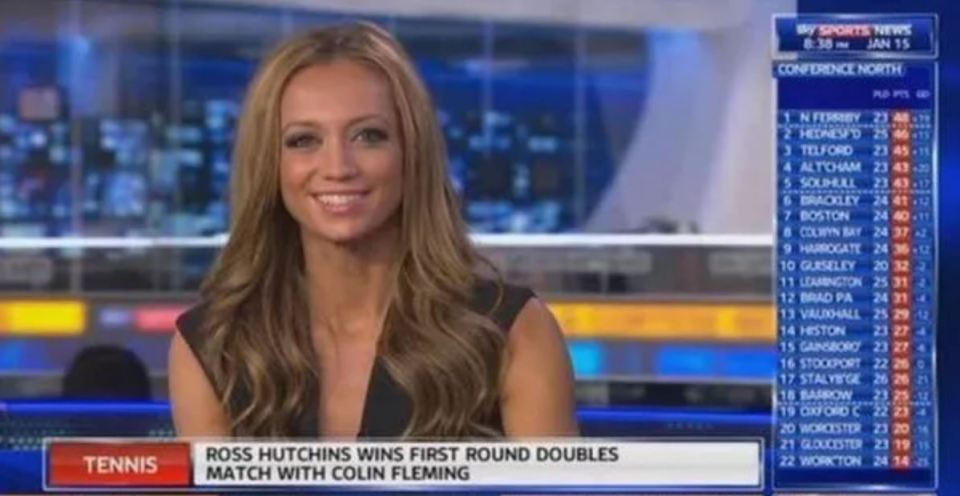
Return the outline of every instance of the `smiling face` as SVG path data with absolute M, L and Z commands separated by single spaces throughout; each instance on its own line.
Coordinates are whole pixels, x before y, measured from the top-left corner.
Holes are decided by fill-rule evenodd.
M 403 153 L 400 132 L 389 83 L 378 71 L 360 62 L 340 59 L 307 67 L 294 74 L 284 90 L 281 101 L 281 141 L 280 190 L 285 207 L 300 226 L 301 234 L 337 243 L 348 243 L 362 240 L 396 222 L 402 196 Z

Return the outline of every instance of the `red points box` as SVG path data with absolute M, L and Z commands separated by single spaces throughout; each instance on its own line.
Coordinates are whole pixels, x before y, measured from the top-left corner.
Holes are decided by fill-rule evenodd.
M 189 443 L 161 443 L 67 442 L 53 442 L 48 446 L 47 459 L 47 487 L 189 487 L 191 479 L 190 447 Z

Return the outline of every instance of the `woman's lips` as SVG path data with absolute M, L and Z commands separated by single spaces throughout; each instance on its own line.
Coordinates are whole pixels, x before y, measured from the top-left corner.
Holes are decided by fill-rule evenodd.
M 326 211 L 332 213 L 347 213 L 359 207 L 363 200 L 367 196 L 367 192 L 347 192 L 325 193 L 317 193 L 309 195 Z

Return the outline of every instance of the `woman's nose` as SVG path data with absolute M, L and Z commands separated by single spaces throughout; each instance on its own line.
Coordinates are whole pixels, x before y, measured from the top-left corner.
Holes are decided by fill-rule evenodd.
M 326 179 L 335 180 L 342 180 L 352 178 L 359 172 L 353 159 L 353 155 L 349 147 L 349 143 L 337 139 L 328 141 L 325 151 L 321 156 L 321 173 Z

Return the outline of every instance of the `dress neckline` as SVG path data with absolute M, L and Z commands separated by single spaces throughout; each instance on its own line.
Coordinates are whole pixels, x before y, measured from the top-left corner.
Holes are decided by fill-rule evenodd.
M 373 362 L 368 380 L 361 410 L 361 419 L 356 438 L 361 438 L 365 436 L 369 422 L 368 418 L 371 410 L 371 403 L 376 394 L 380 384 L 381 364 L 380 356 L 376 356 Z M 320 421 L 320 404 L 319 387 L 315 388 L 316 393 L 307 402 L 306 408 L 299 424 L 299 436 L 317 438 L 322 437 Z

